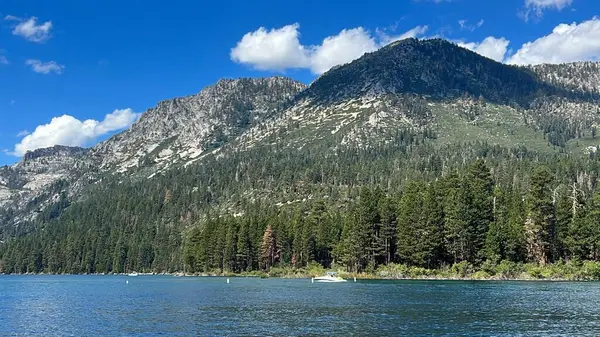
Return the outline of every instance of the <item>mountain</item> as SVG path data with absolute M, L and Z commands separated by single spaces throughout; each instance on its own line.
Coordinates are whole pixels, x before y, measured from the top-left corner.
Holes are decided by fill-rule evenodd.
M 56 252 L 65 247 L 111 251 L 94 270 L 109 270 L 118 261 L 118 269 L 175 270 L 183 265 L 183 242 L 190 239 L 196 244 L 204 239 L 193 236 L 194 228 L 203 228 L 213 215 L 233 215 L 244 223 L 232 222 L 236 233 L 222 232 L 216 226 L 207 237 L 217 241 L 213 235 L 232 238 L 253 227 L 257 232 L 246 244 L 256 246 L 263 226 L 274 218 L 293 224 L 317 217 L 313 208 L 334 218 L 340 232 L 313 234 L 319 238 L 342 235 L 340 225 L 361 199 L 360 188 L 380 188 L 390 195 L 400 194 L 410 180 L 429 182 L 452 176 L 453 172 L 464 172 L 476 158 L 485 158 L 500 189 L 524 195 L 528 193 L 531 169 L 543 162 L 565 177 L 556 184 L 574 183 L 591 196 L 597 179 L 595 154 L 600 144 L 595 131 L 600 122 L 600 99 L 597 80 L 600 72 L 597 62 L 523 67 L 504 65 L 443 40 L 400 40 L 345 65 L 333 68 L 307 86 L 285 77 L 254 79 L 222 80 L 194 95 L 166 100 L 145 112 L 131 128 L 87 150 L 59 146 L 29 152 L 20 163 L 0 169 L 0 240 L 34 243 Z M 64 270 L 79 271 L 86 262 L 72 260 Z M 306 244 L 311 244 L 311 230 L 303 228 Z M 323 248 L 323 261 L 331 259 L 332 251 Z M 19 252 L 15 245 L 9 251 Z
M 362 96 L 376 96 L 384 94 L 399 94 L 404 93 L 415 94 L 438 100 L 446 100 L 463 96 L 483 97 L 487 102 L 508 104 L 512 103 L 526 104 L 536 92 L 541 91 L 551 94 L 556 92 L 555 88 L 539 81 L 534 74 L 521 68 L 505 65 L 486 58 L 441 39 L 422 40 L 412 39 L 404 39 L 390 44 L 375 52 L 369 53 L 345 66 L 335 68 L 326 73 L 311 85 L 301 96 L 324 102 L 332 103 Z
M 406 133 L 424 135 L 434 143 L 447 144 L 481 141 L 508 147 L 521 146 L 543 151 L 593 152 L 599 144 L 592 135 L 596 127 L 600 110 L 598 83 L 600 68 L 596 62 L 518 67 L 501 64 L 441 39 L 423 40 L 408 39 L 398 41 L 345 65 L 335 67 L 321 76 L 308 86 L 284 77 L 249 79 L 223 79 L 194 95 L 166 100 L 145 112 L 131 128 L 87 150 L 59 146 L 29 152 L 16 166 L 0 168 L 0 204 L 11 205 L 22 210 L 33 200 L 45 206 L 59 194 L 48 195 L 48 187 L 61 181 L 68 195 L 76 199 L 88 185 L 112 175 L 128 174 L 149 177 L 166 170 L 192 164 L 217 153 L 225 157 L 257 147 L 276 145 L 275 149 L 289 151 L 310 148 L 329 150 L 374 147 L 394 143 Z
M 585 66 L 571 64 L 543 67 L 518 67 L 501 64 L 441 39 L 425 40 L 406 39 L 391 44 L 375 52 L 366 55 L 346 65 L 334 68 L 317 79 L 308 88 L 297 95 L 293 104 L 267 123 L 248 130 L 240 140 L 242 146 L 253 146 L 262 142 L 273 142 L 281 136 L 281 146 L 298 148 L 311 141 L 322 142 L 327 139 L 333 142 L 332 146 L 364 146 L 392 142 L 398 130 L 408 129 L 436 135 L 441 144 L 479 140 L 506 146 L 526 145 L 535 149 L 546 150 L 547 145 L 565 147 L 570 140 L 582 137 L 585 132 L 590 133 L 597 120 L 600 97 L 593 89 L 600 70 L 592 64 Z M 555 69 L 581 68 L 580 72 L 559 71 Z M 551 80 L 549 73 L 556 74 L 556 80 Z
M 11 200 L 18 204 L 40 196 L 52 190 L 51 186 L 58 181 L 66 179 L 71 180 L 77 179 L 83 174 L 91 172 L 95 170 L 94 165 L 86 156 L 89 150 L 77 147 L 58 146 L 27 152 L 19 163 L 12 166 L 0 167 L 0 205 L 4 206 L 10 203 Z
M 204 89 L 196 95 L 162 101 L 154 108 L 150 109 L 128 130 L 94 147 L 91 152 L 91 156 L 99 158 L 102 169 L 124 172 L 131 168 L 146 165 L 168 166 L 172 163 L 194 159 L 211 149 L 216 149 L 248 128 L 256 125 L 270 118 L 282 104 L 303 89 L 305 85 L 287 78 L 275 77 L 254 79 L 221 80 L 217 83 Z
M 151 174 L 174 163 L 191 161 L 219 147 L 245 130 L 269 118 L 289 99 L 304 88 L 303 84 L 287 78 L 275 77 L 252 79 L 224 79 L 194 95 L 162 101 L 154 108 L 149 109 L 129 130 L 114 136 L 90 149 L 55 146 L 26 153 L 21 162 L 9 167 L 0 167 L 0 205 L 12 206 L 20 213 L 29 213 L 24 216 L 17 216 L 16 222 L 36 216 L 30 210 L 43 208 L 63 192 L 73 197 L 78 196 L 85 187 L 102 180 L 106 175 L 136 172 L 145 167 L 150 167 Z M 59 187 L 50 189 L 57 183 Z
M 527 67 L 537 74 L 539 79 L 544 82 L 557 87 L 561 87 L 570 91 L 591 93 L 597 95 L 600 93 L 600 62 L 578 62 L 569 64 L 544 64 Z

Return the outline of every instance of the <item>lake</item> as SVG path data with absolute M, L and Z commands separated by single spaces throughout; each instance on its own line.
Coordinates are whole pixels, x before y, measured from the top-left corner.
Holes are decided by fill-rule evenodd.
M 0 336 L 281 336 L 331 336 L 404 336 L 409 335 L 430 336 L 516 336 L 600 336 L 600 283 L 582 283 L 423 281 L 365 281 L 331 284 L 315 283 L 305 280 L 231 278 L 228 285 L 225 278 L 209 278 L 158 276 L 0 276 Z

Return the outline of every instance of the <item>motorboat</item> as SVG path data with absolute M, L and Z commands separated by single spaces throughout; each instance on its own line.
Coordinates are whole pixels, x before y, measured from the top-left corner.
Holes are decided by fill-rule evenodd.
M 338 276 L 336 272 L 327 272 L 326 275 L 318 277 L 312 278 L 313 282 L 332 283 L 346 282 L 348 281 L 344 279 L 339 276 Z
M 131 272 L 133 273 L 129 273 L 128 276 L 130 276 L 134 277 L 138 276 L 138 273 L 136 272 Z

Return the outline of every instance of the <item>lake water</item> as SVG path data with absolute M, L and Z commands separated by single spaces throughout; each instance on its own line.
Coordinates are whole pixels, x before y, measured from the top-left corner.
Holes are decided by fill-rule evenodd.
M 224 278 L 179 278 L 167 276 L 0 276 L 0 336 L 281 336 L 332 336 L 405 336 L 409 335 L 484 336 L 600 336 L 600 283 L 469 282 L 447 281 L 363 281 L 340 284 L 311 284 L 310 280 L 232 278 L 229 285 Z

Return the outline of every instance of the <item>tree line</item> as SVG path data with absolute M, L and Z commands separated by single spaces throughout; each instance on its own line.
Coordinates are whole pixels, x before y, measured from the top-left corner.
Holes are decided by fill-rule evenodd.
M 495 184 L 489 169 L 483 160 L 478 160 L 465 171 L 452 173 L 434 181 L 409 181 L 399 195 L 390 195 L 378 187 L 361 187 L 358 201 L 343 211 L 335 207 L 327 207 L 323 200 L 315 201 L 309 209 L 305 205 L 286 209 L 252 211 L 240 216 L 220 216 L 208 219 L 204 226 L 194 227 L 185 244 L 185 263 L 191 272 L 237 272 L 261 269 L 266 270 L 275 264 L 303 267 L 314 261 L 327 267 L 342 266 L 352 272 L 374 271 L 380 265 L 398 263 L 432 269 L 465 261 L 476 266 L 488 261 L 494 263 L 504 260 L 545 264 L 561 260 L 598 260 L 600 251 L 600 192 L 586 200 L 576 185 L 554 188 L 551 171 L 544 167 L 536 168 L 532 175 L 529 190 L 507 189 Z
M 594 194 L 600 163 L 593 153 L 588 158 L 557 154 L 541 154 L 522 148 L 508 149 L 476 143 L 435 148 L 417 137 L 402 133 L 397 143 L 385 148 L 348 150 L 337 153 L 307 149 L 293 153 L 262 148 L 193 166 L 183 170 L 170 170 L 152 179 L 105 179 L 104 184 L 94 186 L 85 199 L 73 203 L 65 196 L 41 212 L 35 221 L 2 228 L 0 248 L 0 269 L 6 273 L 45 272 L 68 273 L 176 272 L 237 272 L 268 269 L 275 265 L 303 267 L 314 261 L 328 267 L 341 267 L 351 271 L 371 271 L 382 265 L 396 263 L 435 268 L 462 262 L 480 265 L 486 261 L 503 261 L 546 263 L 561 260 L 598 260 L 598 208 L 600 201 Z M 0 219 L 11 219 L 9 210 L 0 210 Z

